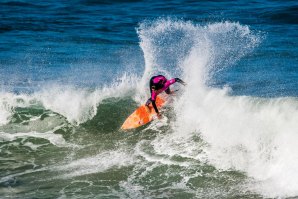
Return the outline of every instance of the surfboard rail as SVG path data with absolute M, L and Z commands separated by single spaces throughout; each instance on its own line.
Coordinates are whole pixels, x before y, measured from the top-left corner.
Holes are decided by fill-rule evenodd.
M 156 115 L 156 113 L 152 105 L 146 106 L 145 104 L 144 104 L 139 107 L 126 119 L 121 127 L 122 130 L 127 130 L 137 128 L 146 124 L 152 121 Z M 159 96 L 157 96 L 156 101 L 156 105 L 158 109 L 165 105 L 166 100 L 163 97 Z

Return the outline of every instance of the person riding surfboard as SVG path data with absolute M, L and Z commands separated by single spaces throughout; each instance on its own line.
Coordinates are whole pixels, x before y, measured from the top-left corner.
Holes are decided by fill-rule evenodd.
M 185 85 L 187 84 L 182 80 L 179 78 L 175 78 L 168 80 L 163 75 L 159 75 L 151 77 L 150 82 L 149 84 L 150 88 L 151 97 L 147 100 L 146 104 L 147 108 L 151 102 L 156 113 L 159 118 L 161 117 L 161 115 L 158 110 L 155 102 L 157 95 L 164 91 L 168 94 L 170 94 L 172 93 L 169 87 L 173 84 L 177 82 L 182 84 Z

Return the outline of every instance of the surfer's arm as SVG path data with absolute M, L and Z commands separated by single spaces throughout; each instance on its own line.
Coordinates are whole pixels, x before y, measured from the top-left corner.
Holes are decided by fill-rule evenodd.
M 177 82 L 184 85 L 185 87 L 186 83 L 184 81 L 179 78 L 174 78 L 172 79 L 167 81 L 164 85 L 163 89 L 161 90 L 165 90 L 169 88 L 169 86 Z
M 154 108 L 155 112 L 159 115 L 159 112 L 156 105 L 155 100 L 152 100 L 152 105 Z

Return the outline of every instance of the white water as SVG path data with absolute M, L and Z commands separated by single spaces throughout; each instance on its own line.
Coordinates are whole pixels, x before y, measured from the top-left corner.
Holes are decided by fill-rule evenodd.
M 51 131 L 49 132 L 42 133 L 38 132 L 30 132 L 26 133 L 22 132 L 12 134 L 8 133 L 0 132 L 0 142 L 5 141 L 11 141 L 21 138 L 33 137 L 45 139 L 47 140 L 52 144 L 59 147 L 67 146 L 67 145 L 62 135 L 60 134 L 55 134 Z M 34 146 L 30 148 L 32 149 L 37 146 Z M 30 143 L 27 143 L 27 144 L 31 146 Z
M 32 94 L 22 94 L 4 93 L 0 93 L 0 126 L 8 123 L 16 107 L 30 107 L 39 106 L 57 113 L 63 116 L 71 123 L 77 125 L 85 122 L 93 118 L 96 114 L 98 105 L 105 99 L 113 97 L 122 97 L 130 94 L 133 88 L 131 85 L 135 85 L 137 80 L 136 76 L 128 76 L 125 74 L 120 78 L 118 79 L 110 85 L 102 88 L 91 90 L 84 88 L 76 88 L 72 86 L 65 85 L 65 86 L 53 84 L 47 85 L 41 90 Z
M 183 88 L 173 105 L 177 120 L 170 122 L 172 132 L 163 133 L 150 143 L 157 154 L 166 155 L 159 158 L 146 154 L 139 149 L 141 142 L 136 146 L 136 153 L 133 158 L 128 154 L 121 152 L 106 152 L 93 157 L 84 158 L 54 168 L 66 174 L 62 177 L 71 177 L 83 175 L 95 172 L 102 172 L 108 169 L 133 164 L 135 156 L 141 155 L 147 162 L 156 162 L 162 164 L 176 164 L 187 167 L 193 162 L 179 163 L 173 161 L 169 158 L 176 155 L 183 157 L 191 158 L 195 161 L 213 164 L 216 168 L 226 170 L 237 170 L 246 174 L 250 178 L 243 188 L 270 197 L 286 197 L 298 195 L 298 154 L 298 134 L 297 130 L 298 110 L 298 101 L 294 98 L 263 99 L 246 96 L 230 96 L 228 87 L 220 89 L 211 88 L 207 86 L 214 73 L 233 64 L 250 52 L 259 44 L 260 36 L 252 33 L 248 27 L 235 23 L 228 22 L 211 24 L 204 26 L 197 26 L 189 22 L 166 20 L 159 20 L 151 24 L 142 24 L 138 31 L 141 40 L 140 45 L 144 53 L 145 63 L 145 71 L 141 79 L 124 75 L 121 79 L 111 86 L 91 91 L 67 86 L 52 85 L 39 92 L 29 95 L 18 95 L 7 93 L 0 93 L 0 125 L 8 123 L 16 107 L 26 107 L 40 105 L 62 115 L 70 122 L 74 124 L 80 124 L 94 117 L 97 111 L 98 104 L 107 98 L 129 95 L 138 81 L 136 100 L 143 103 L 148 96 L 148 81 L 151 75 L 162 73 L 169 77 L 180 77 L 188 83 L 187 87 Z M 59 146 L 65 146 L 65 140 L 59 135 L 52 132 L 40 133 L 34 131 L 13 134 L 1 133 L 2 139 L 11 140 L 32 136 L 47 139 L 53 144 Z M 205 143 L 199 144 L 191 139 L 195 135 L 201 137 Z M 109 163 L 111 154 L 115 158 Z M 100 166 L 94 170 L 95 164 Z M 68 173 L 67 170 L 75 171 Z
M 92 156 L 87 158 L 84 158 L 73 161 L 68 164 L 53 167 L 51 170 L 62 172 L 63 172 L 63 175 L 58 177 L 61 178 L 71 178 L 76 176 L 80 176 L 90 174 L 96 173 L 103 172 L 109 169 L 122 167 L 123 166 L 128 166 L 134 163 L 134 156 L 123 151 L 105 151 L 105 152 L 97 154 L 96 156 Z
M 20 95 L 18 96 L 11 93 L 0 92 L 0 125 L 3 125 L 9 122 L 12 115 L 14 111 L 14 107 L 18 106 L 21 107 L 27 106 L 26 102 L 20 99 L 24 97 L 24 95 Z
M 177 120 L 172 123 L 173 131 L 170 135 L 161 135 L 152 143 L 157 153 L 161 154 L 185 156 L 200 160 L 205 160 L 220 169 L 228 170 L 232 169 L 245 173 L 250 179 L 243 188 L 270 197 L 285 197 L 298 195 L 298 142 L 298 100 L 294 98 L 263 99 L 246 96 L 231 96 L 228 88 L 217 89 L 208 87 L 207 83 L 211 80 L 213 72 L 219 71 L 222 67 L 230 66 L 249 53 L 260 43 L 260 36 L 253 34 L 247 26 L 229 22 L 212 24 L 204 26 L 197 26 L 186 22 L 166 20 L 160 20 L 152 24 L 142 24 L 139 31 L 141 41 L 140 45 L 144 53 L 146 66 L 139 90 L 140 96 L 146 96 L 144 89 L 151 75 L 161 73 L 169 77 L 179 74 L 188 83 L 181 95 L 174 104 Z M 170 56 L 174 47 L 179 53 L 185 52 L 174 66 L 165 70 L 161 64 L 160 58 Z M 191 137 L 198 134 L 208 145 L 198 146 L 191 141 Z M 167 43 L 170 37 L 176 38 L 178 33 L 180 38 L 176 43 Z M 201 148 L 203 152 L 196 151 L 196 147 Z

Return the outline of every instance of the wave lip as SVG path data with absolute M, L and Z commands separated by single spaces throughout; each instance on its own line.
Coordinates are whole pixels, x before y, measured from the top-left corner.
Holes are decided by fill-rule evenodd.
M 44 88 L 31 94 L 17 94 L 5 92 L 0 93 L 0 127 L 12 121 L 12 117 L 14 113 L 17 113 L 19 107 L 26 108 L 39 108 L 45 110 L 43 111 L 49 110 L 54 113 L 57 113 L 65 117 L 67 121 L 74 125 L 79 125 L 91 119 L 96 115 L 98 106 L 105 99 L 116 97 L 122 97 L 132 93 L 130 92 L 135 89 L 136 82 L 138 78 L 135 75 L 129 76 L 125 74 L 120 78 L 116 79 L 111 85 L 100 88 L 93 89 L 83 88 L 77 88 L 73 86 L 65 86 L 54 84 L 45 86 Z

